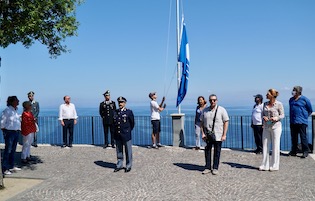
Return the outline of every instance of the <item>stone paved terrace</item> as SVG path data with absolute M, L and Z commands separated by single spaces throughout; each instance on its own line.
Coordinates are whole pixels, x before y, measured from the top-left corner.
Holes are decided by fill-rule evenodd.
M 33 156 L 37 158 L 37 162 L 28 166 L 22 166 L 22 170 L 5 178 L 21 178 L 27 178 L 42 179 L 42 182 L 8 199 L 12 201 L 40 201 L 47 200 L 51 201 L 114 200 L 218 200 L 251 200 L 278 200 L 315 200 L 315 167 L 314 154 L 304 160 L 299 157 L 289 157 L 283 152 L 280 163 L 280 171 L 274 172 L 260 172 L 257 168 L 260 164 L 262 155 L 256 155 L 247 151 L 227 150 L 222 151 L 219 175 L 215 176 L 211 174 L 205 175 L 201 174 L 204 164 L 204 155 L 203 151 L 174 147 L 164 147 L 157 150 L 134 146 L 133 151 L 134 164 L 130 173 L 121 172 L 113 173 L 116 161 L 116 154 L 114 149 L 105 149 L 94 146 L 75 146 L 71 149 L 62 149 L 56 146 L 47 146 L 43 145 L 31 150 Z M 20 157 L 21 146 L 17 147 L 17 157 Z

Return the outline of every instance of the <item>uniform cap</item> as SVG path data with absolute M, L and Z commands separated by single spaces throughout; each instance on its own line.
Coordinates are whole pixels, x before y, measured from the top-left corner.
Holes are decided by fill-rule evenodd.
M 127 102 L 126 98 L 125 98 L 121 96 L 117 98 L 117 101 L 120 102 Z
M 30 91 L 30 93 L 29 91 L 27 95 L 29 96 L 33 96 L 35 93 L 32 91 Z
M 102 95 L 106 96 L 110 96 L 110 91 L 108 90 Z

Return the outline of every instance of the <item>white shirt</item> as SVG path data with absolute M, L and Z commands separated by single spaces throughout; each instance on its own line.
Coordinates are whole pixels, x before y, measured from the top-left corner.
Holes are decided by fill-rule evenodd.
M 159 106 L 157 102 L 154 100 L 153 99 L 150 103 L 151 115 L 151 120 L 160 120 Z
M 68 119 L 77 119 L 78 117 L 76 112 L 75 105 L 71 103 L 67 104 L 63 103 L 65 104 L 61 104 L 59 108 L 59 118 L 58 118 L 59 120 Z
M 262 103 L 258 105 L 255 105 L 252 111 L 252 121 L 253 125 L 262 125 L 263 108 L 263 104 Z
M 1 123 L 1 128 L 3 128 L 9 130 L 21 130 L 21 120 L 20 116 L 17 112 L 17 111 L 18 110 L 11 106 L 9 106 L 2 112 Z

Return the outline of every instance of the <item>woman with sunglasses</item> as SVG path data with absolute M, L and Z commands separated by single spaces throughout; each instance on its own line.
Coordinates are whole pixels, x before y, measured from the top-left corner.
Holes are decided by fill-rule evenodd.
M 261 166 L 259 168 L 260 171 L 275 171 L 279 170 L 280 156 L 280 139 L 282 131 L 282 126 L 281 121 L 284 117 L 284 110 L 283 105 L 280 101 L 276 100 L 279 94 L 275 89 L 269 89 L 265 97 L 270 101 L 265 102 L 263 108 L 263 158 Z M 269 150 L 270 142 L 272 145 L 272 154 L 269 162 Z

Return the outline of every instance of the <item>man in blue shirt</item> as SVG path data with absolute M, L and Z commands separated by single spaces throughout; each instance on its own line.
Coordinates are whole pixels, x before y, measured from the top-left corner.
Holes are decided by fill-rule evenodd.
M 292 146 L 291 150 L 289 154 L 291 156 L 295 156 L 297 155 L 298 145 L 298 134 L 300 134 L 300 137 L 302 146 L 302 150 L 303 154 L 300 158 L 306 158 L 308 155 L 309 147 L 308 145 L 307 132 L 306 132 L 308 124 L 308 117 L 313 113 L 311 103 L 309 99 L 302 95 L 302 87 L 300 86 L 295 86 L 294 88 L 293 86 L 292 96 L 289 101 L 290 111 L 290 122 L 291 136 Z

